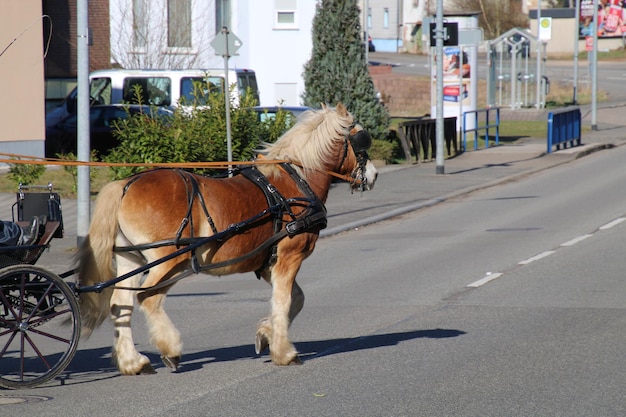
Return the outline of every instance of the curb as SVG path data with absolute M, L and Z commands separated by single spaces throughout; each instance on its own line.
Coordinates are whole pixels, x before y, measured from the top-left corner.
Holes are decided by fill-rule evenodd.
M 322 230 L 319 234 L 320 238 L 327 238 L 348 231 L 386 220 L 414 211 L 434 206 L 459 196 L 469 194 L 476 191 L 486 189 L 509 182 L 558 166 L 566 164 L 583 157 L 602 150 L 614 148 L 621 145 L 607 144 L 593 144 L 587 149 L 576 152 L 572 158 L 556 161 L 549 163 L 542 167 L 533 169 L 503 177 L 486 183 L 468 187 L 452 192 L 441 197 L 432 199 L 427 201 L 398 208 L 387 212 L 372 216 L 331 228 Z M 545 152 L 537 157 L 544 157 L 549 155 Z

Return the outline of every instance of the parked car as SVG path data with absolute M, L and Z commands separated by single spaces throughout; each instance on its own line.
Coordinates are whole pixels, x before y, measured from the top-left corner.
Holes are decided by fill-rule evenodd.
M 260 122 L 270 119 L 274 119 L 279 111 L 280 110 L 290 113 L 294 120 L 299 116 L 306 111 L 311 109 L 310 107 L 302 106 L 257 106 L 253 108 L 256 113 L 257 111 L 258 117 Z
M 193 103 L 196 98 L 200 101 L 199 105 L 205 104 L 202 97 L 194 97 L 196 83 L 203 93 L 224 91 L 225 76 L 224 69 L 151 70 L 127 69 L 109 69 L 90 72 L 90 105 L 126 104 L 139 104 L 135 95 L 135 86 L 141 87 L 141 104 L 170 108 L 177 107 L 183 99 L 187 106 Z M 228 69 L 228 81 L 231 85 L 235 84 L 237 88 L 231 89 L 231 94 L 236 103 L 248 88 L 258 103 L 259 95 L 256 74 L 252 69 Z M 46 116 L 46 127 L 53 126 L 69 115 L 76 113 L 77 88 L 74 88 L 60 105 L 51 110 Z
M 165 117 L 173 115 L 172 111 L 163 107 L 155 108 L 143 105 L 114 104 L 116 105 L 97 105 L 90 107 L 90 145 L 92 150 L 96 150 L 101 155 L 105 155 L 113 148 L 118 145 L 118 140 L 114 137 L 115 121 L 127 118 L 131 115 L 142 113 L 155 117 Z M 46 128 L 45 155 L 52 158 L 57 157 L 57 154 L 77 153 L 77 114 L 71 114 L 56 124 Z

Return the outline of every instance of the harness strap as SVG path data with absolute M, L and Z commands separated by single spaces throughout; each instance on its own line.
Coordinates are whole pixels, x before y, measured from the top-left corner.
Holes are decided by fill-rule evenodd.
M 319 231 L 327 226 L 326 207 L 317 197 L 308 184 L 291 165 L 283 162 L 282 167 L 291 177 L 306 197 L 285 199 L 279 192 L 256 167 L 247 167 L 238 171 L 261 189 L 266 197 L 269 207 L 251 218 L 237 224 L 233 224 L 227 229 L 222 232 L 218 232 L 208 212 L 197 181 L 193 175 L 185 171 L 177 170 L 187 187 L 188 207 L 186 216 L 183 220 L 175 238 L 146 244 L 112 248 L 116 252 L 125 252 L 138 251 L 165 246 L 192 246 L 187 250 L 179 248 L 177 256 L 188 251 L 192 251 L 192 271 L 196 273 L 228 266 L 241 262 L 271 247 L 272 251 L 268 259 L 260 269 L 256 271 L 257 278 L 260 278 L 260 271 L 273 264 L 277 257 L 277 243 L 285 237 L 290 237 L 315 229 Z M 232 236 L 248 229 L 257 221 L 269 214 L 273 215 L 274 221 L 274 235 L 250 252 L 232 259 L 216 263 L 200 266 L 196 256 L 196 250 L 200 245 L 213 240 L 226 240 Z M 213 236 L 201 238 L 194 238 L 193 233 L 193 220 L 191 210 L 197 196 L 213 231 Z M 187 276 L 183 273 L 148 288 L 116 287 L 120 289 L 140 291 L 149 293 L 171 285 Z M 191 237 L 182 239 L 182 231 L 191 223 Z M 305 209 L 296 216 L 292 210 L 292 206 L 301 206 Z M 283 218 L 286 213 L 293 219 L 283 227 Z M 125 186 L 125 192 L 132 183 L 139 178 L 135 177 Z

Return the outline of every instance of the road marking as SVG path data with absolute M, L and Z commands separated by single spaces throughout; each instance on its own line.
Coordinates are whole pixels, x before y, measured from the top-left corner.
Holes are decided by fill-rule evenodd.
M 601 230 L 605 230 L 609 229 L 626 220 L 626 218 L 618 218 L 604 225 L 599 228 Z
M 593 236 L 592 234 L 585 234 L 587 235 L 582 235 L 570 240 L 566 242 L 561 244 L 560 246 L 564 247 L 565 246 L 572 246 L 577 243 L 586 239 Z
M 520 265 L 526 265 L 538 260 L 539 260 L 548 256 L 555 253 L 555 251 L 546 251 L 544 252 L 539 254 L 535 256 L 519 262 Z
M 466 286 L 468 287 L 477 288 L 483 285 L 500 277 L 504 274 L 500 273 L 487 273 L 487 276 L 468 285 Z

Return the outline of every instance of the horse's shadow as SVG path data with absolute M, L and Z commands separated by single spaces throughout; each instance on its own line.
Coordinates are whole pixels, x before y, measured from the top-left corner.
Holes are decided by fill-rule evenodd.
M 345 353 L 398 345 L 400 342 L 424 338 L 439 339 L 458 337 L 466 333 L 460 330 L 435 328 L 437 329 L 419 330 L 354 337 L 301 342 L 295 343 L 301 359 L 305 362 L 317 358 Z M 111 362 L 110 347 L 78 350 L 72 362 L 64 374 L 55 379 L 67 379 L 67 383 L 78 383 L 118 377 L 119 374 Z M 256 359 L 260 356 L 255 354 L 253 344 L 241 345 L 193 352 L 184 354 L 178 373 L 191 372 L 202 368 L 211 363 Z M 142 352 L 147 355 L 157 371 L 165 368 L 156 352 Z M 269 361 L 266 351 L 261 356 Z
M 294 343 L 301 359 L 305 361 L 327 356 L 356 351 L 374 349 L 387 346 L 394 346 L 403 341 L 424 338 L 442 339 L 461 336 L 466 333 L 460 330 L 446 329 L 430 329 L 365 336 Z M 179 372 L 188 372 L 202 368 L 206 364 L 217 362 L 224 362 L 257 358 L 252 345 L 241 345 L 238 346 L 195 352 L 184 355 Z M 269 361 L 266 352 L 262 354 Z

